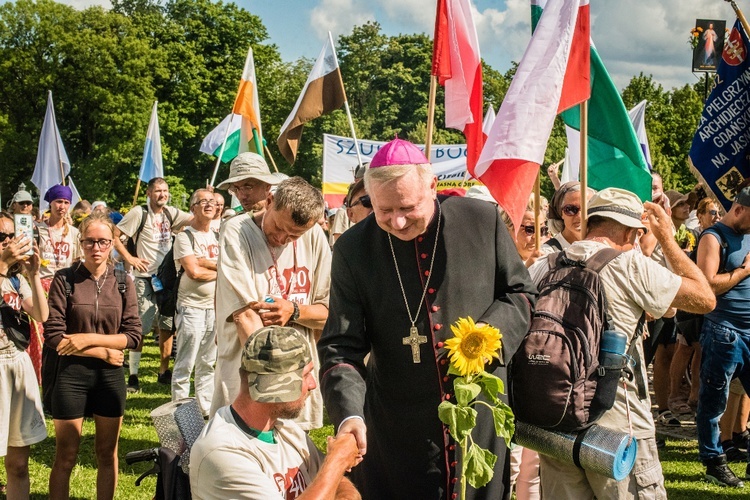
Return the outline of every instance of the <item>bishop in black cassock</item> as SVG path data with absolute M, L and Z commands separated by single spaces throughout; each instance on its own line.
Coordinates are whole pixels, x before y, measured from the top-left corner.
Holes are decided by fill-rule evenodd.
M 320 380 L 328 414 L 337 430 L 345 419 L 360 418 L 366 426 L 367 450 L 363 462 L 352 471 L 352 479 L 365 499 L 457 499 L 460 468 L 458 447 L 438 417 L 437 407 L 443 399 L 455 402 L 444 341 L 453 336 L 450 327 L 459 317 L 469 317 L 499 328 L 502 334 L 502 359 L 508 362 L 527 330 L 537 292 L 494 205 L 483 201 L 453 197 L 444 199 L 434 197 L 435 182 L 431 183 L 432 197 L 424 203 L 432 213 L 425 221 L 425 231 L 408 241 L 387 220 L 401 208 L 378 205 L 378 189 L 370 189 L 375 213 L 345 232 L 337 241 L 333 255 L 329 317 L 318 345 L 321 365 Z M 478 404 L 478 422 L 473 434 L 476 443 L 498 455 L 494 478 L 489 485 L 476 491 L 469 487 L 469 498 L 501 499 L 509 496 L 506 442 L 495 436 L 490 412 Z M 415 323 L 420 338 L 411 343 L 407 338 L 423 292 L 425 297 Z M 505 365 L 496 362 L 485 369 L 506 380 Z

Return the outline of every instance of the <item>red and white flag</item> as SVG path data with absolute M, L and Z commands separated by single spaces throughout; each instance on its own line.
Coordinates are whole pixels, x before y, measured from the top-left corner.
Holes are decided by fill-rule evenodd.
M 463 131 L 467 145 L 467 166 L 472 175 L 484 142 L 484 136 L 482 132 L 483 106 L 482 70 L 478 39 L 473 19 L 470 0 L 438 0 L 433 51 L 433 63 L 432 74 L 438 78 L 440 84 L 445 86 L 445 126 Z
M 548 0 L 544 10 L 497 115 L 473 174 L 487 186 L 493 196 L 508 214 L 516 228 L 520 223 L 540 165 L 542 164 L 555 117 L 558 113 L 587 99 L 590 95 L 589 42 L 589 0 Z

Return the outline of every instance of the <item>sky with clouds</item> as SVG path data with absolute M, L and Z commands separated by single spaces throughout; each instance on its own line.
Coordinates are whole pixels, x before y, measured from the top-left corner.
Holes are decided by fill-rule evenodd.
M 699 0 L 591 0 L 591 36 L 606 66 L 617 86 L 622 89 L 638 73 L 649 74 L 666 89 L 698 81 L 691 71 L 691 50 L 687 43 L 690 29 L 695 26 L 695 19 L 725 19 L 729 28 L 736 18 L 728 2 Z M 235 0 L 238 5 L 259 16 L 268 30 L 269 42 L 277 45 L 284 60 L 293 61 L 300 57 L 316 58 L 330 29 L 334 37 L 351 33 L 352 27 L 368 21 L 378 21 L 387 35 L 418 32 L 433 33 L 436 0 Z M 495 69 L 503 72 L 520 59 L 530 38 L 530 8 L 528 0 L 474 0 L 474 13 L 483 59 Z M 94 4 L 110 5 L 108 0 L 61 0 L 79 8 Z

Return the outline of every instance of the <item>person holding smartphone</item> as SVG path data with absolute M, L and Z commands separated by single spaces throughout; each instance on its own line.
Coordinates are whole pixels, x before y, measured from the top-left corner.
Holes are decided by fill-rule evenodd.
M 7 498 L 29 498 L 30 484 L 28 464 L 31 445 L 44 440 L 47 436 L 39 390 L 33 366 L 22 345 L 17 343 L 9 336 L 0 319 L 0 456 L 4 456 L 7 476 Z M 39 268 L 40 264 L 39 251 L 33 240 L 25 237 L 16 238 L 13 219 L 8 214 L 0 213 L 0 293 L 2 301 L 17 311 L 23 311 L 39 322 L 48 318 L 48 308 L 41 282 Z M 24 270 L 31 283 L 20 273 Z
M 49 481 L 50 498 L 68 498 L 71 472 L 76 462 L 81 436 L 84 416 L 94 416 L 96 431 L 97 499 L 113 498 L 118 476 L 118 440 L 125 407 L 126 391 L 123 367 L 123 350 L 135 348 L 139 344 L 141 336 L 141 324 L 133 281 L 123 273 L 115 270 L 110 258 L 115 230 L 113 223 L 106 216 L 95 214 L 88 217 L 81 223 L 80 230 L 84 260 L 56 273 L 49 292 L 50 315 L 45 325 L 45 345 L 56 350 L 59 357 L 50 408 L 54 421 L 56 440 L 55 458 Z

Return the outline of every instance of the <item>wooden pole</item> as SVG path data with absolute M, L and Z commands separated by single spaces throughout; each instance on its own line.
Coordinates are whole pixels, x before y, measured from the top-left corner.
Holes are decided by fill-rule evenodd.
M 328 33 L 334 59 L 342 90 L 344 97 L 344 105 L 353 140 L 354 142 L 358 163 L 360 167 L 363 165 L 360 150 L 348 101 L 342 76 L 339 65 L 336 51 L 331 32 L 329 31 Z
M 437 85 L 437 76 L 431 75 L 430 84 L 428 106 L 428 112 L 426 128 L 425 147 L 424 154 L 429 162 L 431 155 L 431 149 L 433 136 L 434 120 L 435 105 Z
M 270 160 L 274 169 L 274 170 L 277 174 L 279 171 L 275 162 L 267 146 L 264 145 L 264 150 L 265 148 L 266 155 Z
M 734 0 L 728 0 L 734 10 L 744 29 L 747 36 L 750 36 L 750 26 L 747 20 L 742 12 L 739 8 Z
M 535 238 L 535 247 L 538 252 L 541 247 L 541 237 L 540 230 L 541 226 L 540 215 L 540 209 L 541 199 L 540 190 L 541 168 L 540 168 L 535 181 L 534 190 L 534 216 Z
M 141 182 L 140 175 L 137 181 L 137 183 L 133 200 L 132 205 L 133 208 L 136 205 L 137 199 L 139 192 Z
M 588 144 L 588 122 L 587 118 L 588 112 L 588 99 L 580 104 L 580 170 L 581 214 L 581 231 L 582 239 L 586 237 L 587 231 L 587 214 L 588 198 L 587 194 L 588 186 L 587 182 Z

